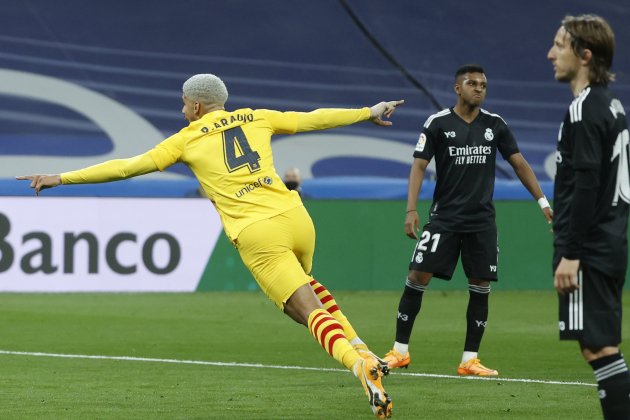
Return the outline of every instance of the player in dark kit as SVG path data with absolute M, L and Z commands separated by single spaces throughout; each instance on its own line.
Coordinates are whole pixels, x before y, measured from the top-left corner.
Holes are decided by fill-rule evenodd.
M 475 65 L 466 65 L 456 70 L 454 90 L 457 95 L 457 105 L 430 116 L 425 123 L 414 153 L 414 159 L 409 178 L 405 232 L 409 237 L 417 240 L 397 315 L 396 338 L 393 349 L 384 357 L 390 368 L 407 367 L 411 361 L 408 345 L 415 319 L 420 310 L 423 296 L 432 276 L 450 281 L 461 252 L 463 267 L 469 282 L 469 301 L 466 315 L 467 327 L 463 356 L 457 372 L 461 375 L 495 376 L 499 373 L 482 365 L 477 355 L 488 318 L 488 299 L 490 291 L 490 282 L 498 280 L 498 244 L 494 205 L 492 201 L 495 179 L 495 164 L 497 149 L 510 164 L 521 182 L 538 202 L 548 223 L 552 218 L 552 211 L 531 168 L 520 152 L 515 140 L 503 118 L 479 108 L 485 97 L 487 81 L 483 68 Z M 431 158 L 435 158 L 437 180 L 428 223 L 424 226 L 418 241 L 419 218 L 415 208 L 426 168 Z
M 600 17 L 592 15 L 567 16 L 558 30 L 547 58 L 553 63 L 556 81 L 568 83 L 575 98 L 572 102 L 561 126 L 556 157 L 557 167 L 554 190 L 554 204 L 556 211 L 554 222 L 554 285 L 559 294 L 560 338 L 566 340 L 578 340 L 583 356 L 592 367 L 598 383 L 601 404 L 605 419 L 630 419 L 630 376 L 627 365 L 620 351 L 622 316 L 621 296 L 627 267 L 627 225 L 629 212 L 630 190 L 628 153 L 629 131 L 625 112 L 621 102 L 607 89 L 607 84 L 615 78 L 609 71 L 614 53 L 614 35 L 608 23 Z

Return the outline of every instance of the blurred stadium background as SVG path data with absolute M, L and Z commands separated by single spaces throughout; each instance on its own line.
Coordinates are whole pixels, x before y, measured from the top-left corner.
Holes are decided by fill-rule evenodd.
M 560 122 L 571 98 L 567 87 L 555 82 L 546 54 L 563 15 L 591 12 L 605 16 L 616 30 L 618 46 L 614 66 L 618 81 L 612 86 L 626 104 L 630 101 L 630 32 L 625 29 L 630 13 L 630 6 L 622 0 L 566 0 L 519 3 L 490 0 L 470 3 L 448 0 L 435 3 L 410 0 L 383 2 L 353 0 L 183 1 L 139 1 L 115 3 L 95 0 L 25 0 L 0 3 L 4 23 L 0 31 L 0 121 L 0 194 L 5 197 L 31 195 L 29 189 L 12 177 L 34 171 L 57 173 L 109 159 L 140 154 L 186 124 L 180 112 L 181 82 L 194 73 L 214 72 L 225 80 L 231 95 L 227 106 L 307 111 L 319 107 L 360 107 L 385 99 L 405 98 L 406 104 L 395 113 L 393 127 L 384 129 L 365 124 L 319 133 L 275 139 L 276 167 L 280 173 L 290 166 L 300 167 L 305 179 L 303 187 L 319 229 L 320 266 L 335 266 L 321 273 L 341 288 L 397 288 L 399 282 L 383 283 L 404 270 L 410 245 L 401 234 L 399 207 L 406 195 L 406 182 L 411 156 L 421 126 L 429 114 L 454 103 L 451 75 L 460 64 L 475 62 L 485 67 L 490 83 L 484 108 L 503 115 L 515 134 L 521 149 L 541 181 L 547 195 L 551 196 L 555 145 Z M 505 161 L 497 159 L 497 200 L 506 258 L 503 268 L 511 275 L 523 270 L 539 280 L 533 287 L 547 287 L 550 237 L 535 208 Z M 44 194 L 48 196 L 166 197 L 176 198 L 194 195 L 197 185 L 187 168 L 176 166 L 171 172 L 108 185 L 62 187 Z M 214 253 L 225 254 L 204 269 L 199 289 L 256 288 L 220 233 Z M 8 236 L 18 258 L 35 247 L 17 249 L 25 234 L 45 228 L 26 221 L 26 202 L 14 201 L 4 207 L 11 230 Z M 348 275 L 325 250 L 351 249 L 346 266 L 364 266 L 367 282 L 359 285 L 342 279 Z M 50 237 L 108 222 L 96 216 L 83 224 L 65 226 Z M 230 277 L 229 285 L 217 286 L 216 277 Z M 430 198 L 432 182 L 427 182 L 422 198 Z M 373 245 L 355 239 L 368 234 Z M 3 273 L 19 269 L 17 262 Z M 351 216 L 354 210 L 361 212 L 361 219 Z M 337 198 L 328 204 L 316 199 Z M 533 283 L 516 281 L 523 288 Z M 526 200 L 504 204 L 500 200 Z

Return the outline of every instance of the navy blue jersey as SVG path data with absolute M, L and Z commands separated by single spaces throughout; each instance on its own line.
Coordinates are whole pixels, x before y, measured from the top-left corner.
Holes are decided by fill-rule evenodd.
M 454 112 L 453 108 L 448 108 L 430 116 L 425 123 L 413 156 L 429 161 L 435 158 L 437 180 L 431 208 L 429 222 L 446 230 L 458 232 L 474 232 L 486 230 L 495 224 L 495 211 L 492 199 L 494 190 L 496 153 L 497 148 L 505 160 L 519 151 L 516 141 L 504 120 L 498 114 L 493 114 L 481 109 L 477 117 L 469 124 Z
M 554 231 L 555 263 L 562 257 L 579 258 L 590 266 L 610 275 L 625 275 L 627 264 L 627 227 L 630 197 L 630 181 L 628 153 L 629 132 L 625 111 L 620 101 L 603 85 L 589 85 L 571 103 L 560 129 L 556 157 L 557 169 L 554 188 Z M 595 179 L 588 185 L 578 185 L 575 179 Z M 591 200 L 579 201 L 580 195 L 588 194 L 592 189 Z M 592 173 L 591 178 L 584 176 Z

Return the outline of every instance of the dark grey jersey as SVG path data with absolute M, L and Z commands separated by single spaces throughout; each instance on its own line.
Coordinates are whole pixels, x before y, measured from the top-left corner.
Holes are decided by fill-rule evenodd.
M 604 85 L 589 85 L 572 102 L 561 126 L 556 155 L 557 169 L 554 188 L 554 229 L 555 263 L 562 257 L 578 258 L 608 275 L 624 275 L 627 265 L 627 228 L 630 198 L 629 156 L 628 152 L 629 134 L 625 111 L 621 103 Z
M 413 156 L 429 161 L 435 158 L 437 180 L 431 208 L 429 222 L 446 230 L 460 232 L 472 232 L 485 230 L 495 224 L 495 211 L 492 199 L 494 191 L 496 154 L 497 148 L 505 160 L 519 151 L 516 141 L 504 120 L 499 116 L 481 109 L 477 117 L 471 123 L 467 123 L 454 112 L 453 108 L 449 108 L 430 116 L 425 123 Z

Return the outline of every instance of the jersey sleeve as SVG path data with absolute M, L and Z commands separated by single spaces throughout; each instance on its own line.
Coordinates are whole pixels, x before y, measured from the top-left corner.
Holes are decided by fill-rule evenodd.
M 162 171 L 178 161 L 181 156 L 186 136 L 187 127 L 162 142 L 152 149 L 145 153 L 132 158 L 111 160 L 100 164 L 74 171 L 61 174 L 62 184 L 90 183 L 99 183 L 120 180 L 149 173 L 158 170 Z
M 420 135 L 413 154 L 413 158 L 420 158 L 429 161 L 432 159 L 435 153 L 435 142 L 438 140 L 437 135 L 438 131 L 437 127 L 437 123 L 434 123 L 427 126 L 427 122 L 423 127 L 423 129 Z
M 350 125 L 356 123 L 368 120 L 370 117 L 370 109 L 366 107 L 359 109 L 328 109 L 322 108 L 306 113 L 297 113 L 297 132 L 320 130 Z
M 497 143 L 497 148 L 502 155 L 503 159 L 507 160 L 512 155 L 520 152 L 516 140 L 513 135 L 511 131 L 505 122 L 501 119 L 500 125 L 498 142 Z
M 149 173 L 159 169 L 147 151 L 147 153 L 126 159 L 115 159 L 85 168 L 60 174 L 62 184 L 75 184 L 100 183 L 120 180 Z
M 161 171 L 178 162 L 183 152 L 186 137 L 186 133 L 190 127 L 186 127 L 163 141 L 157 145 L 147 153 L 155 163 L 158 169 Z
M 602 156 L 602 145 L 600 139 L 599 129 L 593 114 L 593 103 L 587 100 L 583 102 L 582 118 L 572 124 L 573 144 L 573 153 L 572 160 L 574 169 L 591 169 L 600 167 Z
M 283 112 L 272 110 L 261 109 L 254 111 L 254 112 L 262 116 L 269 124 L 271 128 L 272 134 L 294 134 L 297 130 L 297 112 Z
M 283 112 L 267 110 L 259 110 L 270 124 L 274 134 L 293 134 L 299 132 L 304 132 L 327 129 L 349 125 L 370 119 L 370 109 L 366 107 L 359 109 L 332 109 L 321 108 L 308 113 L 304 112 Z

